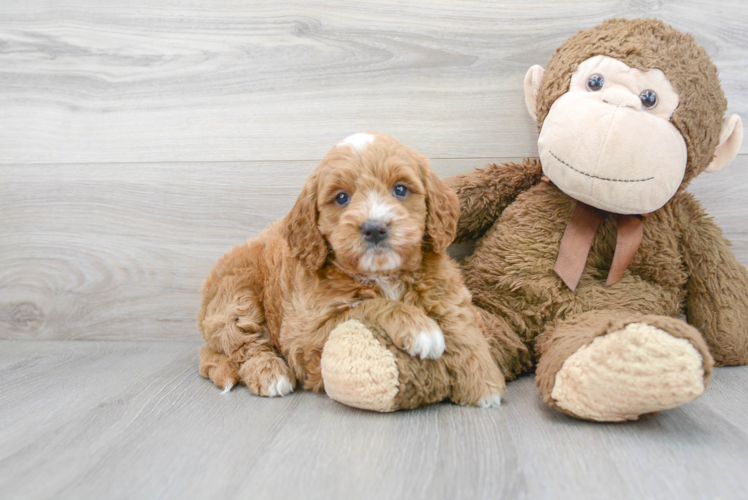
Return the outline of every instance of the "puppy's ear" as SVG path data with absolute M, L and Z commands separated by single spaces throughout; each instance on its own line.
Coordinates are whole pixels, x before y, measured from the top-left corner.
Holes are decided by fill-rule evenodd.
M 437 253 L 444 253 L 456 236 L 457 223 L 460 215 L 460 205 L 456 194 L 443 183 L 433 171 L 427 158 L 419 155 L 419 162 L 426 193 L 427 212 L 425 244 L 427 249 Z
M 293 208 L 285 218 L 282 225 L 284 236 L 292 251 L 294 256 L 303 262 L 305 266 L 314 271 L 320 269 L 324 263 L 328 252 L 327 244 L 318 227 L 317 218 L 317 175 L 313 174 L 307 180 Z

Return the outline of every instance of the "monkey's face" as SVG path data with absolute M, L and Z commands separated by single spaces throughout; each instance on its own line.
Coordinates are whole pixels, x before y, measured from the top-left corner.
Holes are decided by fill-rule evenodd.
M 619 60 L 605 56 L 595 56 L 581 63 L 572 76 L 569 91 L 555 101 L 544 121 L 538 142 L 539 152 L 545 175 L 569 196 L 600 209 L 623 214 L 649 213 L 663 206 L 677 191 L 684 177 L 687 161 L 686 141 L 669 120 L 679 103 L 678 95 L 662 71 L 656 69 L 644 72 L 630 67 Z

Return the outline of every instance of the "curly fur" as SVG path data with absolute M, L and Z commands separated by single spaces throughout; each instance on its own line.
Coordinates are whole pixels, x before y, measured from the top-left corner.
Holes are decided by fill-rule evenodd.
M 556 407 L 551 394 L 557 373 L 570 355 L 600 336 L 635 322 L 644 322 L 690 342 L 701 357 L 707 383 L 713 366 L 748 364 L 748 275 L 729 249 L 729 243 L 693 197 L 684 190 L 691 179 L 706 169 L 714 155 L 726 106 L 714 65 L 690 35 L 685 35 L 656 20 L 613 20 L 575 35 L 558 49 L 549 63 L 537 98 L 539 127 L 556 99 L 568 90 L 570 78 L 580 62 L 599 54 L 614 57 L 637 69 L 661 68 L 679 94 L 680 103 L 671 120 L 686 140 L 688 155 L 687 173 L 677 194 L 646 220 L 641 246 L 619 284 L 605 286 L 616 243 L 615 214 L 607 214 L 598 229 L 576 292 L 569 290 L 553 270 L 560 243 L 576 201 L 552 185 L 539 182 L 543 170 L 539 159 L 528 159 L 518 164 L 495 165 L 444 180 L 458 195 L 462 211 L 456 239 L 480 238 L 475 252 L 464 265 L 464 278 L 487 325 L 493 354 L 509 379 L 533 365 L 537 366 L 536 382 L 545 401 Z M 685 313 L 687 323 L 676 318 Z
M 283 395 L 282 389 L 300 383 L 304 388 L 318 391 L 324 388 L 320 365 L 321 352 L 330 332 L 339 324 L 353 318 L 376 324 L 388 335 L 390 348 L 417 354 L 419 347 L 439 345 L 424 341 L 423 334 L 445 337 L 446 350 L 440 361 L 418 360 L 450 378 L 445 395 L 459 403 L 475 404 L 483 397 L 503 391 L 504 378 L 493 360 L 483 331 L 455 262 L 443 253 L 454 237 L 460 208 L 456 197 L 434 174 L 426 158 L 386 135 L 374 133 L 374 140 L 359 149 L 343 142 L 331 150 L 307 180 L 296 203 L 288 215 L 255 238 L 235 247 L 219 260 L 202 286 L 203 300 L 197 322 L 206 342 L 201 351 L 199 372 L 223 389 L 241 381 L 259 396 Z M 373 215 L 385 219 L 390 229 L 384 247 L 366 244 L 360 228 Z M 407 186 L 408 196 L 400 200 L 392 194 L 396 184 Z M 335 200 L 340 191 L 350 195 L 350 201 L 342 207 Z M 401 405 L 407 406 L 407 389 L 400 397 Z M 441 352 L 428 351 L 424 357 L 436 357 Z

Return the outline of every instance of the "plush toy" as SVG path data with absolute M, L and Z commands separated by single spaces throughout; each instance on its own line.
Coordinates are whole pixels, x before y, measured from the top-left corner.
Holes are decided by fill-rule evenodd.
M 494 165 L 446 180 L 462 204 L 457 240 L 478 239 L 476 249 L 463 266 L 465 280 L 485 326 L 493 356 L 508 380 L 534 368 L 542 400 L 560 411 L 579 418 L 601 421 L 626 421 L 684 404 L 704 392 L 714 366 L 748 364 L 748 274 L 731 253 L 729 243 L 685 187 L 700 173 L 721 170 L 737 155 L 742 139 L 742 123 L 736 114 L 723 119 L 727 107 L 714 64 L 694 39 L 657 20 L 611 20 L 573 36 L 557 50 L 545 69 L 535 65 L 525 76 L 526 105 L 539 126 L 539 159 Z M 449 390 L 450 374 L 436 361 L 415 360 L 391 346 L 374 325 L 343 324 L 329 338 L 322 359 L 326 391 L 335 399 L 367 408 L 356 396 L 382 382 L 372 367 L 377 356 L 358 356 L 351 339 L 367 340 L 396 367 L 386 385 L 392 395 L 390 409 L 407 408 L 443 399 Z

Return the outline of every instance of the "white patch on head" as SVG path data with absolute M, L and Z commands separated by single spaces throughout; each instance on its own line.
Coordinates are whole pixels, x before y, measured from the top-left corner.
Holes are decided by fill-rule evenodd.
M 367 251 L 361 258 L 359 264 L 359 268 L 361 272 L 368 273 L 385 272 L 397 270 L 401 266 L 402 258 L 396 252 L 389 250 L 383 251 Z
M 293 387 L 285 376 L 283 376 L 269 386 L 267 390 L 269 397 L 284 396 L 293 392 Z
M 375 136 L 371 134 L 365 133 L 357 133 L 347 137 L 337 144 L 336 147 L 349 146 L 356 151 L 360 152 L 364 150 L 368 144 L 374 142 Z
M 368 198 L 368 220 L 380 221 L 389 224 L 395 216 L 392 206 L 382 200 L 378 193 L 374 192 L 370 192 Z
M 418 355 L 421 359 L 439 359 L 445 350 L 445 341 L 443 333 L 439 328 L 432 331 L 424 332 L 420 333 L 415 344 L 410 352 L 408 353 L 414 356 Z

